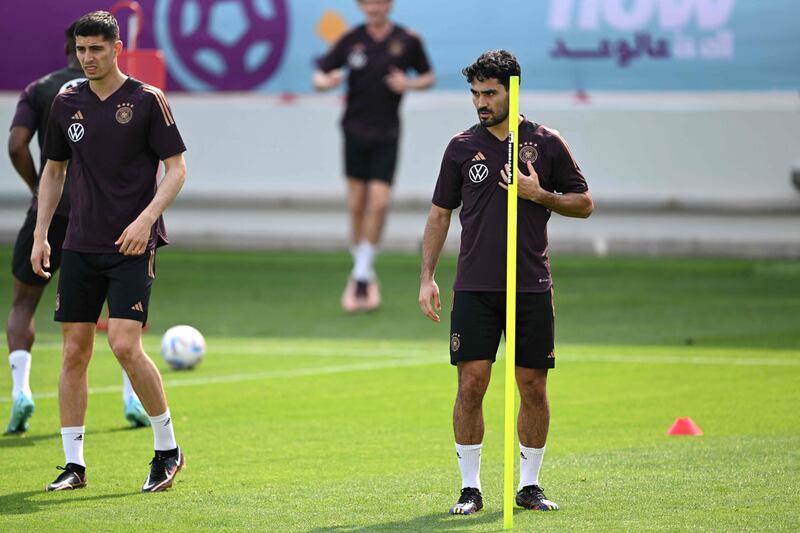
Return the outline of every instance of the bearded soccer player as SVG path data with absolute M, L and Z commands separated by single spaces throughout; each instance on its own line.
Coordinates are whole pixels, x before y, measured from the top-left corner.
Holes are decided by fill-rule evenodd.
M 549 407 L 546 390 L 548 370 L 555 366 L 553 288 L 549 264 L 546 225 L 552 212 L 571 217 L 588 218 L 594 207 L 583 175 L 560 133 L 521 116 L 509 117 L 509 78 L 521 72 L 516 58 L 505 50 L 486 52 L 462 71 L 470 85 L 479 123 L 453 137 L 445 150 L 424 235 L 419 304 L 424 315 L 439 323 L 440 293 L 433 275 L 449 228 L 452 210 L 460 207 L 461 239 L 451 316 L 450 363 L 457 367 L 458 387 L 453 418 L 457 457 L 462 477 L 461 496 L 449 512 L 453 514 L 471 514 L 483 508 L 480 475 L 480 460 L 484 430 L 482 402 L 489 383 L 491 370 L 505 325 L 508 145 L 509 120 L 519 120 L 518 229 L 516 379 L 521 398 L 518 426 L 520 446 L 520 483 L 515 502 L 523 508 L 543 511 L 559 509 L 554 502 L 546 498 L 538 480 L 549 426 Z
M 83 453 L 88 387 L 87 368 L 93 351 L 96 323 L 106 299 L 109 311 L 108 338 L 111 349 L 129 377 L 146 410 L 153 429 L 155 454 L 142 491 L 153 492 L 169 488 L 185 460 L 177 444 L 159 370 L 142 349 L 142 328 L 147 319 L 150 292 L 155 273 L 155 248 L 167 243 L 162 214 L 185 182 L 184 144 L 162 91 L 122 74 L 116 60 L 122 49 L 117 21 L 109 12 L 95 11 L 78 20 L 74 28 L 77 56 L 88 80 L 56 96 L 49 119 L 44 150 L 47 161 L 40 183 L 39 206 L 31 258 L 33 271 L 48 279 L 51 253 L 47 232 L 63 189 L 68 162 L 72 208 L 64 244 L 54 319 L 62 323 L 64 349 L 59 391 L 62 442 L 66 460 L 64 471 L 46 488 L 49 492 L 86 486 L 86 466 Z M 166 172 L 159 186 L 156 179 L 159 163 L 163 160 Z
M 39 178 L 28 146 L 36 132 L 41 156 L 39 170 L 43 170 L 45 162 L 43 150 L 44 138 L 52 102 L 57 94 L 86 80 L 75 53 L 74 23 L 65 31 L 66 41 L 65 51 L 68 57 L 68 66 L 45 76 L 29 84 L 20 96 L 9 134 L 9 152 L 13 165 L 30 189 L 33 196 L 30 208 L 16 240 L 12 262 L 12 272 L 14 277 L 13 296 L 6 329 L 13 388 L 11 416 L 6 428 L 6 433 L 24 433 L 28 428 L 28 420 L 34 411 L 33 395 L 30 388 L 31 352 L 35 336 L 34 314 L 48 280 L 38 276 L 32 271 L 30 259 L 37 213 L 37 193 Z M 62 246 L 67 227 L 69 212 L 68 179 L 64 192 L 54 214 L 48 233 L 48 240 L 52 251 L 49 272 L 53 273 L 60 267 Z M 126 374 L 123 370 L 123 392 L 124 416 L 133 427 L 147 426 L 150 422 Z
M 336 88 L 344 78 L 342 68 L 347 67 L 347 107 L 342 121 L 345 161 L 351 222 L 352 253 L 354 265 L 341 300 L 343 309 L 348 312 L 376 310 L 380 305 L 380 295 L 374 263 L 385 222 L 396 165 L 400 131 L 398 108 L 405 91 L 426 89 L 434 83 L 434 76 L 420 38 L 409 30 L 392 22 L 389 18 L 393 0 L 357 0 L 367 22 L 342 36 L 323 59 L 313 77 L 313 84 L 319 91 Z M 416 77 L 407 76 L 407 71 L 416 71 Z

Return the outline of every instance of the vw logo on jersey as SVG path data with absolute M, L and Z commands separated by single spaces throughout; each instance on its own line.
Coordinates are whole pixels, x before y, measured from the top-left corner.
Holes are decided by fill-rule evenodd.
M 478 163 L 471 166 L 469 170 L 469 176 L 472 182 L 479 183 L 486 179 L 489 173 L 488 168 L 485 164 Z
M 67 132 L 69 137 L 73 142 L 77 142 L 81 140 L 84 135 L 84 128 L 82 124 L 78 123 L 72 123 L 68 128 Z
M 355 47 L 350 53 L 347 58 L 348 65 L 351 69 L 355 70 L 359 70 L 363 68 L 367 65 L 368 58 L 363 48 Z

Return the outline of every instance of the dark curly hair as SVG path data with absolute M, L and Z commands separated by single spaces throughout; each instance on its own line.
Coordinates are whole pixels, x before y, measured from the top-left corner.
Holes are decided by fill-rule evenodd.
M 498 79 L 501 84 L 507 89 L 509 88 L 509 80 L 511 76 L 520 76 L 521 70 L 519 63 L 512 53 L 506 50 L 493 50 L 482 53 L 475 62 L 462 70 L 462 74 L 466 77 L 468 82 L 471 83 L 476 79 L 479 81 L 485 81 L 489 79 Z
M 119 40 L 120 34 L 118 22 L 116 18 L 110 13 L 106 11 L 95 11 L 89 13 L 78 19 L 74 25 L 74 35 L 83 37 L 102 36 L 104 40 L 114 42 Z
M 77 24 L 77 19 L 66 29 L 64 34 L 66 39 L 65 44 L 65 54 L 69 56 L 75 54 L 76 43 L 75 34 L 75 28 Z

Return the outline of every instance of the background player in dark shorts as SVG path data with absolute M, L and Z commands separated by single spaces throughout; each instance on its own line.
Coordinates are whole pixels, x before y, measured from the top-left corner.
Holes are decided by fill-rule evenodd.
M 419 303 L 423 314 L 439 323 L 440 297 L 434 274 L 449 227 L 452 210 L 460 206 L 461 244 L 455 283 L 450 342 L 451 360 L 458 369 L 458 390 L 454 411 L 454 428 L 457 455 L 462 477 L 462 494 L 450 513 L 468 515 L 483 508 L 479 471 L 484 425 L 482 406 L 505 317 L 508 125 L 510 76 L 520 74 L 519 64 L 509 52 L 502 50 L 483 53 L 474 64 L 464 69 L 480 123 L 452 138 L 445 152 L 423 238 L 423 253 Z M 565 141 L 558 132 L 519 116 L 510 119 L 519 120 L 518 233 L 517 298 L 517 358 L 516 379 L 521 399 L 518 426 L 520 442 L 520 489 L 515 500 L 526 509 L 551 510 L 559 507 L 544 496 L 538 480 L 549 424 L 549 408 L 546 387 L 548 369 L 554 367 L 552 285 L 547 248 L 546 225 L 552 211 L 565 216 L 587 218 L 594 208 L 586 182 Z
M 313 84 L 319 91 L 336 88 L 344 78 L 342 68 L 347 66 L 347 105 L 342 122 L 344 137 L 345 170 L 347 178 L 349 205 L 351 217 L 353 268 L 342 297 L 342 307 L 349 312 L 378 309 L 380 302 L 380 292 L 373 266 L 385 222 L 396 164 L 400 131 L 398 109 L 404 91 L 427 89 L 434 83 L 434 78 L 420 38 L 409 30 L 394 24 L 389 18 L 393 0 L 357 0 L 366 20 L 366 24 L 358 26 L 341 37 L 321 61 L 313 77 Z M 418 73 L 414 79 L 405 75 L 410 69 Z
M 45 162 L 42 148 L 52 102 L 57 94 L 86 80 L 76 56 L 73 24 L 65 32 L 66 39 L 65 50 L 68 57 L 68 66 L 45 76 L 29 84 L 20 96 L 9 136 L 9 152 L 13 165 L 32 192 L 32 202 L 16 240 L 12 259 L 13 297 L 6 328 L 13 387 L 11 415 L 5 433 L 21 433 L 27 430 L 29 417 L 33 414 L 34 404 L 29 379 L 32 361 L 31 352 L 35 336 L 34 314 L 48 280 L 36 275 L 32 270 L 30 260 L 37 214 L 37 192 L 39 177 L 28 145 L 36 132 L 41 156 L 39 170 L 43 169 Z M 49 228 L 48 239 L 51 248 L 50 273 L 57 271 L 61 263 L 62 246 L 67 227 L 70 206 L 66 181 L 65 189 Z M 125 418 L 135 427 L 149 425 L 149 420 L 124 371 L 123 372 L 123 398 Z
M 184 145 L 166 98 L 159 89 L 125 76 L 118 68 L 117 58 L 122 49 L 117 21 L 109 12 L 97 11 L 80 18 L 75 26 L 76 54 L 88 80 L 56 96 L 48 122 L 44 153 L 47 160 L 40 184 L 39 207 L 30 262 L 35 273 L 47 279 L 50 253 L 47 231 L 61 194 L 69 163 L 71 212 L 63 249 L 62 266 L 56 303 L 56 320 L 63 322 L 64 349 L 59 391 L 62 443 L 67 463 L 63 472 L 47 487 L 48 491 L 82 488 L 86 482 L 83 448 L 88 390 L 87 372 L 94 345 L 96 322 L 106 297 L 109 303 L 108 340 L 114 354 L 129 376 L 148 414 L 153 429 L 155 454 L 142 491 L 153 492 L 169 488 L 185 460 L 177 443 L 159 371 L 142 347 L 142 327 L 146 320 L 151 281 L 155 274 L 155 248 L 167 243 L 162 213 L 180 191 L 185 179 Z M 159 185 L 157 176 L 160 160 L 167 170 Z

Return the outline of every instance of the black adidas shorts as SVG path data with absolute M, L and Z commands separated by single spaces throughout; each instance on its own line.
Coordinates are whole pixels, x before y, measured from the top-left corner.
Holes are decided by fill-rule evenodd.
M 108 301 L 109 317 L 136 320 L 146 324 L 152 282 L 155 276 L 155 250 L 149 251 L 140 256 L 126 256 L 119 253 L 89 253 L 64 250 L 55 309 L 55 320 L 61 322 L 96 322 L 100 316 L 104 302 Z
M 378 180 L 391 185 L 393 182 L 397 159 L 398 149 L 398 141 L 380 142 L 372 142 L 355 138 L 351 135 L 345 133 L 345 172 L 348 177 L 363 181 Z
M 495 361 L 501 336 L 505 331 L 505 292 L 455 291 L 451 316 L 450 354 L 453 366 L 462 361 L 483 360 Z M 516 351 L 516 366 L 528 368 L 555 368 L 554 341 L 554 310 L 551 290 L 543 293 L 517 293 Z
M 33 241 L 33 236 L 36 224 L 37 210 L 29 209 L 22 227 L 19 232 L 15 243 L 12 260 L 12 273 L 17 280 L 28 285 L 43 286 L 47 284 L 49 280 L 41 277 L 34 273 L 31 264 L 31 256 Z M 48 232 L 48 239 L 51 249 L 49 272 L 55 273 L 61 264 L 62 252 L 62 247 L 68 223 L 68 218 L 54 214 Z

